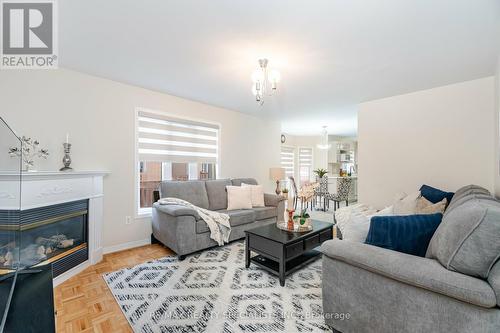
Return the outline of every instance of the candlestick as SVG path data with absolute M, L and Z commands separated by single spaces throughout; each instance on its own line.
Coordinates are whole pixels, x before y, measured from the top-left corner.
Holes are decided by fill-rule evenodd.
M 67 142 L 63 144 L 65 154 L 62 161 L 63 161 L 63 163 L 64 167 L 59 170 L 61 171 L 67 171 L 74 170 L 70 167 L 71 161 L 70 153 L 71 145 L 71 144 Z M 67 139 L 68 141 L 68 137 L 67 135 Z

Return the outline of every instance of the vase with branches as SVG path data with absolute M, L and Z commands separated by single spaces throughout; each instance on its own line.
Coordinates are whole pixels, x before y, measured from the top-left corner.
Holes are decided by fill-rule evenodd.
M 34 165 L 34 161 L 35 157 L 42 158 L 46 159 L 49 154 L 47 149 L 41 148 L 39 146 L 39 142 L 30 138 L 23 136 L 21 139 L 21 147 L 9 147 L 9 155 L 12 157 L 21 157 L 23 165 L 23 169 L 26 171 L 33 171 Z

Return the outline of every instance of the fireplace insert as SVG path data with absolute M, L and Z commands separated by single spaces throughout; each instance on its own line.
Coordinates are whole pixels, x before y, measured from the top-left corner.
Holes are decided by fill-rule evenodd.
M 34 324 L 38 330 L 49 332 L 54 331 L 54 310 L 52 286 L 52 279 L 89 259 L 88 242 L 88 199 L 47 206 L 33 206 L 25 210 L 22 204 L 24 170 L 30 162 L 25 155 L 30 156 L 22 142 L 0 117 L 0 152 L 15 151 L 10 158 L 0 158 L 0 173 L 8 175 L 10 179 L 16 180 L 0 190 L 0 333 L 14 331 L 30 331 Z M 37 318 L 36 322 L 26 321 L 26 318 Z
M 0 210 L 0 248 L 4 250 L 0 251 L 0 262 L 2 257 L 10 257 L 14 251 L 19 251 L 19 267 L 28 268 L 52 264 L 54 278 L 88 259 L 88 248 L 87 243 L 88 237 L 88 200 L 81 200 L 72 202 L 36 208 L 27 210 L 13 211 Z M 17 228 L 18 237 L 17 242 L 11 242 L 9 236 L 11 232 L 10 228 Z M 17 220 L 19 225 L 14 225 Z

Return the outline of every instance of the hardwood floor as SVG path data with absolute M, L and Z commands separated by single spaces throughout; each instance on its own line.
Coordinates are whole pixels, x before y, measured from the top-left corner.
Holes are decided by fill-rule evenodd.
M 173 254 L 171 250 L 160 245 L 154 244 L 105 255 L 103 261 L 90 267 L 76 276 L 57 286 L 54 290 L 57 326 L 57 333 L 90 332 L 132 332 L 127 321 L 103 279 L 102 274 L 133 266 L 151 260 Z

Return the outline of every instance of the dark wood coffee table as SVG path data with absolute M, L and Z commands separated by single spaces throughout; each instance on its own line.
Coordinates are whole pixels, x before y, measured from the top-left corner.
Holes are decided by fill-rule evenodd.
M 325 222 L 313 220 L 312 222 L 313 230 L 303 233 L 297 233 L 285 231 L 278 228 L 274 223 L 245 231 L 246 235 L 245 240 L 246 267 L 248 268 L 251 262 L 272 273 L 278 275 L 281 287 L 285 285 L 285 276 L 299 269 L 317 258 L 322 253 L 314 249 L 325 241 L 333 238 L 333 224 Z M 251 256 L 252 251 L 259 255 Z

